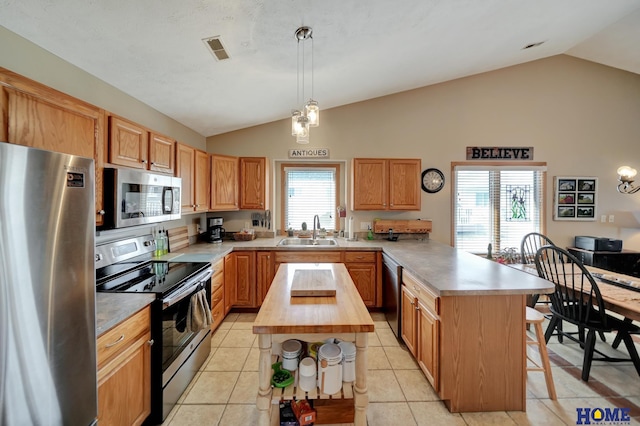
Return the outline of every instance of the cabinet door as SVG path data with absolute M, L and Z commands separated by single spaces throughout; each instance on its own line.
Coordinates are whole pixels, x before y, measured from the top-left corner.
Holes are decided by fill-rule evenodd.
M 147 332 L 111 361 L 100 369 L 98 375 L 98 425 L 140 425 L 147 417 L 151 411 L 150 352 L 150 346 L 151 334 Z
M 388 199 L 388 169 L 387 160 L 381 159 L 369 159 L 355 158 L 352 163 L 353 175 L 352 190 L 353 210 L 386 210 Z
M 269 208 L 267 205 L 268 196 L 267 191 L 267 169 L 266 158 L 258 157 L 242 157 L 240 160 L 240 183 L 241 187 L 240 194 L 240 209 L 264 210 Z
M 194 167 L 195 163 L 195 149 L 187 145 L 178 143 L 176 151 L 176 176 L 182 179 L 181 191 L 182 207 L 183 213 L 193 212 L 195 209 L 195 188 L 194 184 L 195 178 L 195 171 Z
M 238 183 L 239 177 L 239 161 L 238 157 L 224 156 L 215 154 L 211 156 L 211 202 L 210 206 L 211 210 L 220 211 L 239 210 L 239 187 Z
M 264 300 L 272 282 L 275 273 L 274 270 L 273 256 L 268 252 L 257 252 L 257 271 L 258 305 L 261 305 Z
M 234 306 L 255 307 L 256 305 L 256 291 L 255 252 L 251 251 L 241 252 L 235 252 L 236 260 L 236 296 Z
M 96 225 L 102 225 L 104 216 L 103 181 L 104 163 L 106 159 L 106 127 L 104 110 L 96 107 L 6 70 L 1 70 L 0 75 L 0 111 L 0 140 L 16 144 L 95 159 L 95 189 Z
M 195 179 L 194 182 L 194 190 L 195 212 L 207 212 L 209 208 L 209 197 L 210 191 L 209 184 L 210 180 L 209 163 L 209 157 L 207 153 L 203 151 L 197 150 L 195 151 L 194 166 Z
M 376 307 L 376 264 L 369 264 L 347 263 L 346 266 L 349 273 L 364 303 L 368 307 Z
M 236 296 L 236 253 L 231 253 L 226 255 L 224 259 L 224 272 L 225 276 L 224 281 L 225 294 L 224 296 L 225 310 L 225 315 L 230 311 L 231 307 L 235 304 Z
M 416 337 L 416 311 L 415 307 L 416 303 L 416 299 L 414 294 L 408 290 L 406 286 L 402 285 L 402 294 L 401 311 L 402 337 L 407 347 L 414 357 L 417 355 Z
M 437 392 L 439 389 L 439 320 L 424 304 L 418 302 L 418 318 L 417 343 L 418 341 L 417 356 L 418 364 L 424 372 L 427 378 Z
M 147 169 L 148 157 L 148 131 L 144 128 L 128 121 L 119 118 L 114 116 L 109 116 L 109 163 L 134 168 L 143 169 Z
M 154 133 L 150 133 L 149 146 L 149 170 L 165 173 L 173 175 L 175 171 L 175 141 L 167 137 Z
M 421 167 L 421 159 L 388 159 L 389 167 L 389 210 L 421 210 L 421 191 L 420 187 Z

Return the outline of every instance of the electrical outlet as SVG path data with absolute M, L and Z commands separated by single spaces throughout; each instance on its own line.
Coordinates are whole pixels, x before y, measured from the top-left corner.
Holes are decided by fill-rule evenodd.
M 607 216 L 605 215 L 601 215 L 600 222 L 605 223 L 607 220 Z
M 609 223 L 614 223 L 614 215 L 609 215 L 608 219 Z
M 368 230 L 372 225 L 372 223 L 370 222 L 360 222 L 360 229 L 363 230 Z

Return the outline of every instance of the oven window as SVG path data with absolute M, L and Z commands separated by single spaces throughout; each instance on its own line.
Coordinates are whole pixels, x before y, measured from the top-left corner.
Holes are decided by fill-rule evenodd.
M 187 322 L 187 315 L 191 301 L 191 296 L 188 296 L 175 304 L 162 310 L 162 370 L 165 371 L 171 364 L 189 345 L 199 332 L 199 330 L 195 331 L 189 330 Z M 207 287 L 207 301 L 211 300 L 210 290 Z

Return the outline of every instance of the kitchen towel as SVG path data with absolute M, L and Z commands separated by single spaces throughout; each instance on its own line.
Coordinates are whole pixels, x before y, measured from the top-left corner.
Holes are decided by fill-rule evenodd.
M 193 332 L 197 332 L 210 326 L 212 319 L 210 308 L 207 298 L 206 290 L 203 289 L 191 296 L 187 318 L 188 328 Z

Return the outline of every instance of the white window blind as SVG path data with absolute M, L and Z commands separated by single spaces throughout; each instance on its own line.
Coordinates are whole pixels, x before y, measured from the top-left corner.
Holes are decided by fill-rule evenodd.
M 331 231 L 335 230 L 336 198 L 336 167 L 328 167 L 324 168 L 318 167 L 309 168 L 299 167 L 285 167 L 284 172 L 286 197 L 285 204 L 285 225 L 297 230 L 301 229 L 301 223 L 306 222 L 309 230 L 313 229 L 313 220 L 315 214 L 319 215 L 321 227 Z
M 529 232 L 541 232 L 541 225 L 544 214 L 543 210 L 545 167 L 508 167 L 456 166 L 455 173 L 456 197 L 454 201 L 454 244 L 456 248 L 475 253 L 486 253 L 490 242 L 494 252 L 513 247 L 519 251 L 522 238 Z

